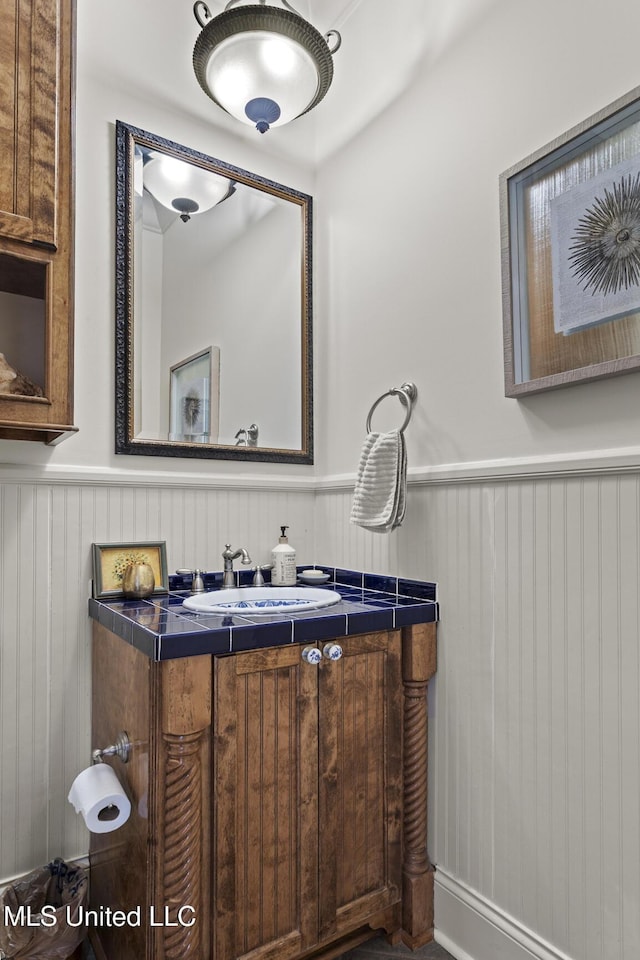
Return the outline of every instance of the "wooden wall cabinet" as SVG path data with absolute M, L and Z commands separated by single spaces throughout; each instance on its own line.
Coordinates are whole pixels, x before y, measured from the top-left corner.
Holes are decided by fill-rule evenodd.
M 111 761 L 133 802 L 128 823 L 113 834 L 91 835 L 91 905 L 129 911 L 140 907 L 142 924 L 133 930 L 102 927 L 95 931 L 94 944 L 99 960 L 282 960 L 337 955 L 381 930 L 416 947 L 433 937 L 433 871 L 426 852 L 426 684 L 435 669 L 435 623 L 343 639 L 343 658 L 314 666 L 303 662 L 299 644 L 218 657 L 201 656 L 156 663 L 94 623 L 93 744 L 104 748 L 125 728 L 133 742 L 130 762 Z M 169 918 L 174 925 L 150 926 L 150 910 L 155 918 Z M 196 918 L 193 926 L 178 923 L 180 907 L 185 921 Z
M 73 108 L 75 25 L 75 0 L 0 0 L 0 299 L 0 350 L 11 364 L 43 388 L 43 396 L 0 393 L 0 439 L 28 439 L 53 443 L 72 433 L 73 317 Z

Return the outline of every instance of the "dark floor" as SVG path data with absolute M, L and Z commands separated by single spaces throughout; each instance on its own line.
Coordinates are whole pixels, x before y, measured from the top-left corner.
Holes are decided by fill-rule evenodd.
M 419 949 L 413 951 L 403 945 L 390 946 L 384 938 L 377 938 L 366 942 L 356 949 L 344 955 L 340 960 L 454 960 L 451 954 L 434 941 Z
M 376 938 L 368 941 L 358 948 L 342 956 L 338 960 L 413 960 L 450 960 L 454 960 L 451 954 L 435 942 L 430 943 L 417 950 L 413 951 L 402 945 L 391 946 L 383 939 Z M 87 960 L 95 960 L 95 955 L 91 949 Z

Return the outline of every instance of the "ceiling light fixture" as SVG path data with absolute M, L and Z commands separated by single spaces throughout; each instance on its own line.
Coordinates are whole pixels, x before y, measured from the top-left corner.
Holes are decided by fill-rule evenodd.
M 182 220 L 186 223 L 193 214 L 205 212 L 224 200 L 234 192 L 236 186 L 231 180 L 179 159 L 165 154 L 152 154 L 144 166 L 143 175 L 144 187 L 164 206 L 179 213 Z
M 279 0 L 281 7 L 266 4 L 265 0 L 244 6 L 237 6 L 244 0 L 230 0 L 223 12 L 213 18 L 204 0 L 196 0 L 193 9 L 195 17 L 202 30 L 194 46 L 193 65 L 197 79 L 205 93 L 219 106 L 238 120 L 256 127 L 261 134 L 274 126 L 280 126 L 309 111 L 322 100 L 330 86 L 333 75 L 333 55 L 341 45 L 340 33 L 332 29 L 324 37 L 284 0 Z

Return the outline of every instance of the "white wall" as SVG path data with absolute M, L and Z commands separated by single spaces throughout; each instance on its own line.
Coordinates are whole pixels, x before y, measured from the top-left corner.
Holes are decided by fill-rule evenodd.
M 340 474 L 354 469 L 369 406 L 386 387 L 414 379 L 421 394 L 411 436 L 411 463 L 420 466 L 637 446 L 640 376 L 625 376 L 518 401 L 504 398 L 498 188 L 499 174 L 640 83 L 633 50 L 640 11 L 630 0 L 615 0 L 604 8 L 597 2 L 543 0 L 540 4 L 504 1 L 459 3 L 433 5 L 421 56 L 403 90 L 345 147 L 321 165 L 315 194 L 320 224 L 315 260 L 323 308 L 317 321 L 326 335 L 320 341 L 319 473 Z M 470 12 L 482 5 L 484 14 L 444 50 L 433 49 L 448 17 L 463 7 Z M 364 22 L 389 17 L 384 0 L 362 3 L 346 26 L 342 54 L 347 60 L 349 39 L 365 32 Z M 396 13 L 410 55 L 416 44 L 416 27 L 399 5 Z M 371 43 L 374 55 L 384 58 L 384 51 Z M 347 104 L 357 115 L 358 103 Z
M 169 402 L 167 378 L 162 376 L 163 369 L 161 355 L 162 339 L 157 330 L 158 317 L 162 316 L 162 284 L 157 281 L 163 274 L 164 251 L 163 236 L 159 231 L 142 230 L 142 203 L 140 202 L 140 216 L 134 231 L 134 259 L 139 265 L 134 286 L 134 316 L 140 319 L 134 325 L 134 381 L 135 385 L 134 406 L 134 435 L 155 438 L 168 435 L 168 414 Z
M 640 953 L 640 698 L 639 610 L 640 557 L 640 478 L 639 473 L 584 475 L 579 472 L 541 479 L 526 476 L 411 485 L 405 525 L 386 538 L 345 525 L 352 491 L 325 489 L 316 500 L 316 552 L 334 562 L 408 576 L 437 571 L 442 620 L 438 628 L 438 670 L 430 692 L 429 852 L 436 865 L 436 935 L 456 956 L 498 960 L 634 960 Z
M 76 188 L 75 419 L 79 432 L 63 444 L 49 449 L 17 441 L 2 441 L 2 461 L 38 466 L 96 469 L 100 471 L 167 471 L 173 474 L 197 474 L 211 478 L 236 476 L 239 468 L 233 462 L 207 461 L 190 462 L 172 458 L 115 457 L 113 399 L 115 283 L 115 122 L 117 118 L 306 193 L 313 193 L 313 170 L 259 149 L 255 140 L 237 137 L 189 112 L 189 103 L 180 110 L 146 93 L 142 73 L 139 90 L 108 79 L 93 53 L 96 43 L 116 71 L 123 56 L 134 62 L 140 41 L 133 35 L 122 36 L 121 23 L 132 15 L 131 4 L 120 1 L 112 3 L 109 16 L 102 25 L 85 3 L 78 3 L 78 55 L 76 151 Z M 307 465 L 247 464 L 242 467 L 244 477 L 309 478 L 313 471 Z M 167 72 L 159 45 L 162 35 L 171 49 L 171 63 L 177 58 L 167 22 L 158 34 L 157 58 L 152 70 Z M 108 31 L 112 28 L 121 39 L 108 44 Z M 194 92 L 194 104 L 199 104 L 198 87 Z M 167 5 L 175 15 L 175 4 Z M 189 7 L 183 14 L 189 21 Z M 208 112 L 216 114 L 212 103 Z
M 78 135 L 77 436 L 51 451 L 24 444 L 2 443 L 2 458 L 25 467 L 3 468 L 2 615 L 1 877 L 26 870 L 50 853 L 72 854 L 86 850 L 86 839 L 64 802 L 66 780 L 88 758 L 88 627 L 85 604 L 90 540 L 166 536 L 173 565 L 215 558 L 223 538 L 269 549 L 271 527 L 286 521 L 302 557 L 439 580 L 442 606 L 438 671 L 431 698 L 431 855 L 437 863 L 436 933 L 459 956 L 480 960 L 635 960 L 640 953 L 640 743 L 638 636 L 640 375 L 634 374 L 516 401 L 503 398 L 498 173 L 638 84 L 636 43 L 640 8 L 626 0 L 568 0 L 531 5 L 511 0 L 465 0 L 429 5 L 411 0 L 396 5 L 366 0 L 342 26 L 344 75 L 335 78 L 341 109 L 317 176 L 265 151 L 258 162 L 249 141 L 203 124 L 142 92 L 151 72 L 142 70 L 138 99 L 127 86 L 104 87 L 81 54 L 92 14 L 80 4 Z M 111 421 L 113 352 L 113 120 L 118 117 L 315 194 L 316 470 L 217 463 L 186 464 L 113 457 Z M 415 380 L 421 397 L 407 434 L 412 481 L 405 525 L 382 538 L 348 527 L 351 486 L 370 405 L 382 391 L 407 379 Z M 34 608 L 29 587 L 47 581 L 45 606 Z M 212 520 L 190 528 L 198 504 Z M 104 54 L 118 60 L 119 46 L 104 42 Z M 32 479 L 48 463 L 50 480 Z M 319 107 L 319 130 L 332 121 Z M 43 726 L 49 732 L 45 748 L 37 747 Z M 349 127 L 351 143 L 335 139 Z M 376 425 L 395 415 L 393 403 Z
M 255 422 L 260 426 L 259 446 L 299 450 L 303 444 L 301 418 L 301 273 L 302 227 L 300 207 L 293 204 L 277 204 L 212 258 L 207 253 L 206 239 L 211 233 L 210 223 L 216 209 L 184 224 L 178 218 L 164 234 L 165 270 L 163 280 L 163 370 L 212 344 L 220 349 L 220 418 L 219 441 L 233 446 L 238 430 Z M 186 315 L 192 320 L 186 328 L 180 319 Z
M 514 401 L 503 397 L 498 174 L 640 83 L 635 50 L 640 8 L 624 0 L 607 4 L 544 0 L 536 5 L 503 1 L 431 5 L 429 34 L 394 6 L 394 33 L 405 31 L 408 75 L 351 142 L 320 165 L 316 204 L 323 211 L 316 253 L 319 288 L 318 414 L 319 490 L 316 501 L 316 552 L 338 564 L 438 579 L 442 606 L 438 672 L 432 687 L 430 853 L 437 864 L 436 935 L 458 957 L 479 960 L 634 960 L 640 953 L 640 809 L 638 607 L 640 376 L 635 374 Z M 407 435 L 411 485 L 405 524 L 387 538 L 348 528 L 350 479 L 356 466 L 369 407 L 384 389 L 415 380 L 420 398 Z M 358 6 L 342 33 L 368 37 L 364 19 L 389 16 L 382 0 Z M 403 415 L 399 403 L 389 400 L 374 416 L 374 427 L 387 429 Z M 463 6 L 471 13 L 466 25 L 451 26 Z M 371 43 L 371 60 L 385 63 L 383 48 Z
M 58 855 L 69 857 L 87 853 L 88 836 L 66 799 L 73 778 L 90 760 L 90 622 L 87 615 L 91 542 L 167 540 L 169 569 L 190 566 L 219 570 L 225 542 L 245 546 L 256 562 L 267 563 L 282 524 L 287 524 L 302 562 L 313 563 L 312 467 L 115 456 L 114 451 L 115 119 L 120 119 L 311 194 L 314 174 L 308 169 L 272 155 L 193 116 L 144 93 L 144 71 L 137 91 L 129 84 L 108 83 L 94 53 L 95 43 L 116 71 L 122 58 L 133 64 L 140 42 L 132 21 L 144 10 L 114 1 L 103 22 L 87 4 L 78 3 L 78 50 L 76 168 L 75 422 L 80 432 L 57 447 L 0 440 L 0 744 L 0 884 Z M 155 43 L 156 71 L 166 73 L 166 62 Z M 165 39 L 170 47 L 173 41 L 167 21 Z M 124 21 L 132 28 L 123 34 Z
M 90 761 L 92 745 L 90 741 L 90 623 L 87 611 L 91 573 L 91 543 L 96 542 L 139 542 L 166 539 L 169 569 L 198 566 L 204 569 L 219 569 L 225 542 L 246 546 L 255 562 L 268 563 L 270 547 L 276 544 L 281 522 L 290 524 L 302 562 L 313 562 L 313 494 L 302 491 L 224 488 L 189 484 L 165 478 L 138 482 L 77 478 L 34 478 L 32 469 L 1 467 L 0 472 L 0 527 L 3 536 L 0 563 L 0 884 L 57 856 L 72 857 L 87 854 L 89 836 L 66 798 L 73 779 Z

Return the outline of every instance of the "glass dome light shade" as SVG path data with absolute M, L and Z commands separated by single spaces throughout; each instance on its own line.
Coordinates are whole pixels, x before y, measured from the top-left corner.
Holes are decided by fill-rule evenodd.
M 228 196 L 231 188 L 231 180 L 174 157 L 163 154 L 155 154 L 144 166 L 143 176 L 145 188 L 164 206 L 176 212 L 201 213 L 210 209 Z
M 308 111 L 322 99 L 330 86 L 333 75 L 333 60 L 327 42 L 315 28 L 301 17 L 287 10 L 263 5 L 250 5 L 226 10 L 204 26 L 194 48 L 193 61 L 195 74 L 204 92 L 227 112 L 244 123 L 255 125 L 255 104 L 272 104 L 273 113 L 266 116 L 267 124 L 256 124 L 261 132 L 273 125 L 281 125 Z
M 207 84 L 216 102 L 223 105 L 226 111 L 240 121 L 254 125 L 247 113 L 247 104 L 256 99 L 272 100 L 279 107 L 280 115 L 271 125 L 281 125 L 294 119 L 306 111 L 314 99 L 318 88 L 318 76 L 313 59 L 302 46 L 293 41 L 264 32 L 255 31 L 242 33 L 224 41 L 212 51 L 207 67 Z

